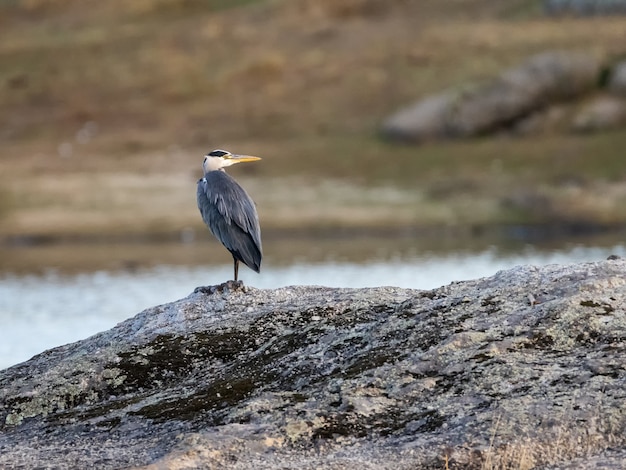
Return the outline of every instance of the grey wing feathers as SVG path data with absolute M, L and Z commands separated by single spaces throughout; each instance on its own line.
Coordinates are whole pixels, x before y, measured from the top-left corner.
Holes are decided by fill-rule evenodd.
M 231 177 L 223 171 L 213 171 L 208 173 L 198 183 L 197 196 L 198 204 L 203 220 L 215 237 L 238 259 L 255 271 L 259 272 L 262 255 L 262 247 L 258 217 L 254 203 L 242 187 Z

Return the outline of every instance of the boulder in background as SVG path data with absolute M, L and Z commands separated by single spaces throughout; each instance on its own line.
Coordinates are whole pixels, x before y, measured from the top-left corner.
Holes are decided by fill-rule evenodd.
M 590 55 L 566 52 L 547 52 L 532 57 L 519 66 L 505 71 L 494 81 L 478 87 L 457 92 L 452 90 L 423 99 L 391 116 L 382 124 L 382 134 L 389 139 L 421 142 L 434 139 L 478 136 L 513 126 L 522 119 L 555 103 L 580 96 L 594 89 L 597 85 L 601 70 L 601 62 Z

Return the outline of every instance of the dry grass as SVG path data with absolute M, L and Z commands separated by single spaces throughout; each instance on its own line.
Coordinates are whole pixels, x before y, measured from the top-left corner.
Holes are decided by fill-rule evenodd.
M 201 155 L 209 148 L 222 147 L 265 156 L 263 163 L 237 173 L 249 176 L 266 224 L 289 225 L 308 224 L 465 223 L 499 222 L 542 215 L 499 207 L 513 187 L 554 186 L 557 193 L 563 182 L 582 181 L 582 199 L 588 181 L 623 181 L 625 173 L 619 148 L 626 146 L 626 135 L 616 133 L 587 138 L 547 135 L 530 140 L 508 138 L 412 148 L 391 146 L 376 139 L 376 126 L 388 113 L 424 94 L 486 78 L 532 54 L 550 48 L 576 49 L 607 58 L 626 53 L 623 45 L 626 20 L 620 18 L 548 20 L 539 16 L 536 1 L 445 0 L 420 2 L 369 0 L 307 0 L 245 1 L 153 0 L 88 3 L 73 1 L 22 0 L 1 7 L 0 34 L 0 141 L 3 149 L 0 172 L 0 233 L 87 230 L 135 231 L 155 226 L 176 228 L 196 223 L 193 202 L 188 202 Z M 344 193 L 325 199 L 322 179 L 331 175 L 331 181 L 346 181 L 365 199 L 379 186 L 401 185 L 405 192 L 401 202 L 388 201 L 372 206 Z M 616 202 L 601 207 L 600 219 L 621 222 L 626 219 Z M 315 194 L 308 206 L 290 201 L 290 195 L 304 187 Z M 592 192 L 584 214 L 592 212 L 599 196 Z M 467 211 L 467 198 L 478 200 L 479 210 Z M 305 182 L 295 189 L 290 186 L 294 178 Z M 271 176 L 277 184 L 262 185 Z M 277 201 L 264 207 L 264 200 Z
M 29 184 L 38 188 L 35 193 L 17 184 L 5 187 L 13 199 L 19 200 L 20 210 L 9 213 L 0 224 L 0 228 L 5 235 L 33 234 L 68 235 L 67 227 L 72 227 L 71 233 L 77 235 L 116 233 L 164 235 L 187 227 L 199 230 L 203 228 L 195 206 L 195 180 L 188 174 L 124 174 L 99 172 L 88 179 L 81 174 L 65 175 L 53 178 L 41 173 L 30 177 Z M 348 183 L 340 180 L 326 180 L 312 181 L 301 178 L 271 178 L 258 179 L 243 176 L 238 178 L 257 202 L 264 228 L 294 230 L 304 226 L 327 229 L 349 226 L 400 228 L 408 226 L 460 225 L 468 215 L 469 200 L 460 197 L 447 203 L 431 199 L 418 190 L 401 189 L 386 185 L 367 186 Z M 487 197 L 471 201 L 472 215 L 469 222 L 488 222 L 498 210 Z
M 554 424 L 546 426 L 538 425 L 529 430 L 522 427 L 517 416 L 512 422 L 500 415 L 494 417 L 488 443 L 482 447 L 474 443 L 459 447 L 448 449 L 442 457 L 445 469 L 470 468 L 485 470 L 530 470 L 536 468 L 548 468 L 565 466 L 572 469 L 575 461 L 583 462 L 597 456 L 609 449 L 621 449 L 624 441 L 620 431 L 619 416 L 609 410 L 604 410 L 599 403 L 596 416 L 588 419 L 585 426 L 578 426 L 568 413 L 572 410 L 557 412 L 548 418 Z M 581 468 L 595 468 L 596 463 L 590 463 Z
M 497 446 L 490 446 L 484 453 L 481 468 L 485 470 L 530 470 L 539 466 L 559 465 L 577 458 L 583 458 L 593 456 L 617 444 L 621 439 L 614 434 L 607 439 L 607 435 L 590 435 L 583 429 L 567 429 L 560 427 L 555 431 L 554 440 L 525 438 L 515 439 Z

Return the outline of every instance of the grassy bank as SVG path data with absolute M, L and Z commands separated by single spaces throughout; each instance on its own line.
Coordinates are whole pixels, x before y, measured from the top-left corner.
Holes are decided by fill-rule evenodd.
M 529 138 L 501 137 L 416 147 L 391 145 L 378 140 L 377 125 L 389 113 L 422 95 L 486 79 L 532 54 L 549 49 L 573 49 L 609 59 L 624 53 L 625 18 L 542 18 L 538 1 L 501 2 L 480 0 L 415 2 L 363 0 L 206 2 L 177 0 L 114 1 L 97 4 L 70 1 L 28 1 L 0 4 L 0 144 L 0 236 L 26 234 L 79 235 L 166 233 L 201 227 L 195 204 L 195 185 L 202 155 L 215 146 L 260 155 L 264 161 L 232 170 L 257 201 L 264 228 L 276 229 L 300 227 L 475 225 L 556 222 L 620 225 L 626 222 L 625 132 L 584 136 L 546 133 Z

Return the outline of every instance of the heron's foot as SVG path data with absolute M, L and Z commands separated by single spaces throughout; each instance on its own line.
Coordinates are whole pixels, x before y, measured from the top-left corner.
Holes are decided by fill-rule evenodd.
M 206 286 L 201 286 L 194 289 L 194 293 L 202 293 L 210 295 L 217 293 L 232 292 L 241 291 L 245 291 L 245 287 L 243 281 L 232 281 L 232 280 L 218 285 Z

